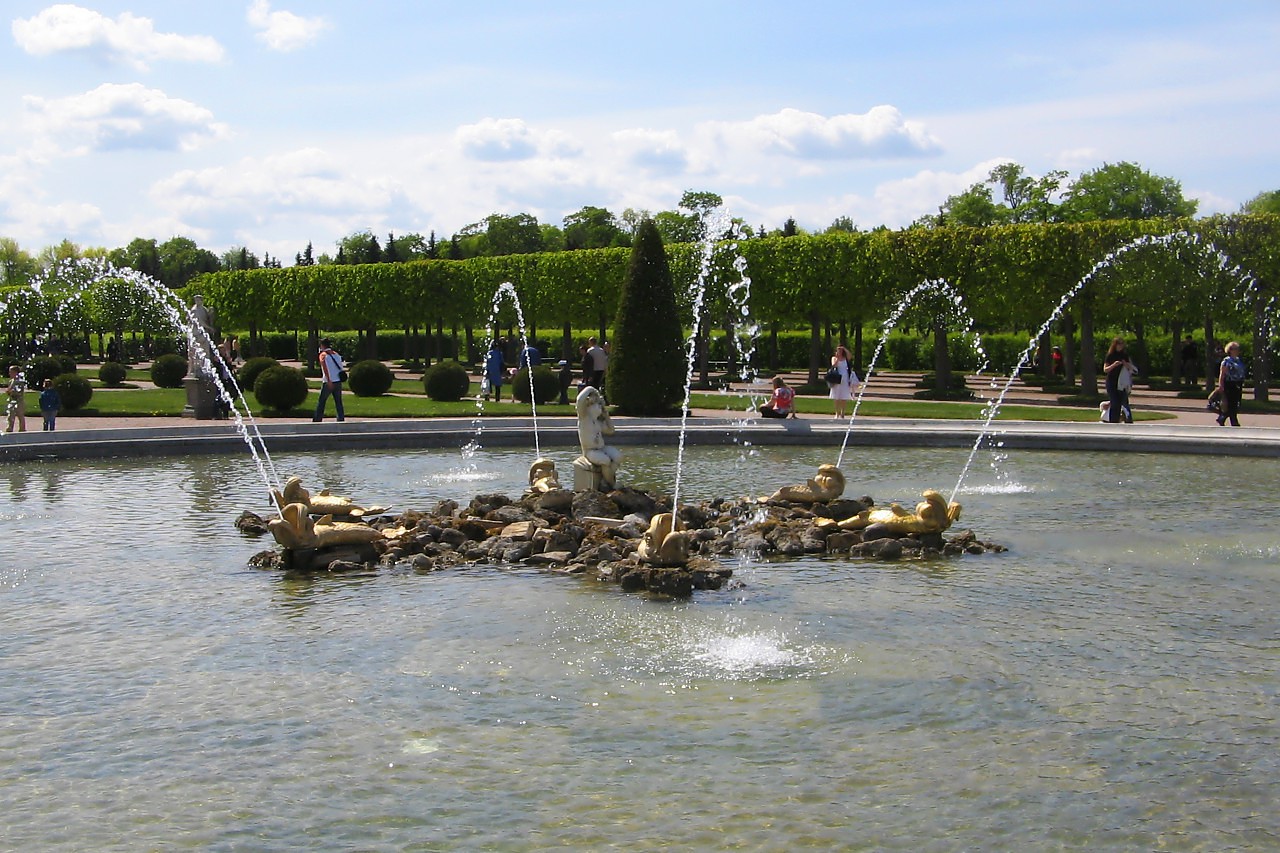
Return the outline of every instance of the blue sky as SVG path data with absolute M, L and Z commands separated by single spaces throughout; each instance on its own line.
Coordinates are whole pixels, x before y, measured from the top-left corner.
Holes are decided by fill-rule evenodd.
M 218 252 L 242 245 L 290 261 L 310 240 L 321 253 L 355 230 L 449 234 L 494 212 L 529 213 L 553 225 L 584 205 L 655 211 L 674 208 L 685 189 L 717 191 L 732 214 L 773 229 L 790 216 L 815 231 L 846 215 L 861 227 L 906 225 L 1010 159 L 1036 175 L 1062 168 L 1071 174 L 1123 159 L 1178 180 L 1204 213 L 1231 212 L 1259 192 L 1280 188 L 1280 6 L 1275 0 L 1207 2 L 828 2 L 490 2 L 481 4 L 323 0 L 136 0 L 66 4 L 4 0 L 0 80 L 0 231 L 31 252 L 68 238 L 84 246 L 120 247 L 135 237 L 187 236 Z

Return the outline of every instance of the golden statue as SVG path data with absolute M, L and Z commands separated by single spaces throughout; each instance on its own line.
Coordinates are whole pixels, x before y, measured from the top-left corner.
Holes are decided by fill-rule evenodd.
M 529 491 L 536 494 L 544 494 L 548 492 L 561 489 L 554 461 L 546 458 L 538 458 L 530 466 L 528 475 L 529 481 Z
M 294 476 L 287 481 L 282 491 L 273 491 L 273 496 L 278 508 L 282 509 L 291 504 L 300 503 L 306 505 L 312 514 L 327 514 L 360 518 L 366 515 L 379 515 L 386 511 L 387 507 L 363 507 L 357 504 L 350 498 L 331 494 L 327 488 L 312 496 L 303 486 L 300 477 Z
M 838 467 L 832 464 L 824 464 L 818 467 L 818 473 L 803 485 L 783 486 L 764 501 L 786 501 L 798 503 L 822 503 L 837 499 L 842 495 L 846 484 L 844 476 Z
M 883 524 L 895 533 L 904 534 L 939 533 L 949 528 L 961 516 L 961 505 L 954 502 L 949 504 L 939 492 L 930 489 L 923 492 L 923 500 L 916 505 L 914 513 L 895 503 L 886 508 L 866 510 L 838 523 L 838 527 L 845 530 L 861 530 L 873 524 Z
M 298 502 L 288 504 L 281 508 L 279 517 L 268 522 L 268 528 L 277 542 L 287 549 L 315 548 L 338 545 L 368 543 L 384 537 L 383 533 L 363 523 L 335 522 L 331 514 L 314 521 L 306 504 Z
M 641 560 L 654 566 L 663 567 L 682 566 L 688 564 L 693 532 L 682 529 L 673 512 L 655 514 L 637 549 L 637 555 Z

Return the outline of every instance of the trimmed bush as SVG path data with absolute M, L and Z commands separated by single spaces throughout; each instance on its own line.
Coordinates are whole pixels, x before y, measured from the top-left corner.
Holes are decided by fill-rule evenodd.
M 470 393 L 471 379 L 464 366 L 455 361 L 447 361 L 436 364 L 425 373 L 423 379 L 424 389 L 431 400 L 442 402 L 457 402 Z
M 62 374 L 75 371 L 75 364 L 73 359 L 70 369 L 66 368 L 63 362 L 59 357 L 49 356 L 41 356 L 32 360 L 23 371 L 28 388 L 35 389 L 41 388 L 46 379 L 52 379 Z
M 264 370 L 257 376 L 253 388 L 253 392 L 257 400 L 265 409 L 285 413 L 301 405 L 306 399 L 310 390 L 305 376 L 301 370 L 283 365 L 278 365 Z
M 63 411 L 73 411 L 83 408 L 92 398 L 93 390 L 89 381 L 74 373 L 64 373 L 53 378 L 53 387 L 57 390 L 60 397 Z
M 379 361 L 373 360 L 365 360 L 355 363 L 349 370 L 348 386 L 354 395 L 361 397 L 377 397 L 386 394 L 392 386 L 393 380 L 393 373 L 386 365 Z
M 108 361 L 103 363 L 99 368 L 98 373 L 98 378 L 103 385 L 109 387 L 118 387 L 122 385 L 127 377 L 127 368 L 123 365 L 117 362 Z
M 533 371 L 533 388 L 538 404 L 547 404 L 556 401 L 559 397 L 559 380 L 557 374 L 545 366 L 536 366 Z M 522 368 L 515 375 L 511 383 L 512 393 L 515 399 L 525 404 L 529 404 L 530 390 L 528 368 Z
M 159 388 L 180 388 L 187 373 L 187 361 L 182 357 L 176 354 L 171 353 L 159 356 L 153 363 L 150 372 L 151 381 Z
M 259 375 L 268 368 L 280 366 L 280 362 L 273 358 L 266 356 L 259 356 L 246 360 L 236 374 L 237 384 L 242 388 L 254 388 Z

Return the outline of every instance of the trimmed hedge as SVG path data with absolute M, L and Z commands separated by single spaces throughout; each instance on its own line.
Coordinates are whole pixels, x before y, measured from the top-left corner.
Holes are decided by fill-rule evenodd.
M 93 390 L 89 381 L 74 373 L 64 373 L 53 378 L 53 386 L 60 396 L 63 411 L 73 411 L 83 408 L 89 402 L 93 395 Z
M 242 388 L 254 388 L 258 377 L 264 370 L 281 365 L 276 359 L 266 356 L 261 356 L 248 359 L 239 369 L 236 374 L 237 384 Z
M 560 391 L 558 375 L 545 366 L 536 366 L 533 372 L 533 388 L 538 404 L 548 404 L 558 400 Z M 529 404 L 530 384 L 528 368 L 521 368 L 515 375 L 511 382 L 512 395 L 521 403 Z
M 445 361 L 432 366 L 422 377 L 425 391 L 432 400 L 443 402 L 457 402 L 470 393 L 471 379 L 465 367 L 456 361 Z
M 103 363 L 98 370 L 98 377 L 100 382 L 107 387 L 118 387 L 124 384 L 127 374 L 127 368 L 123 365 L 117 362 L 108 361 Z
M 285 413 L 299 406 L 306 400 L 310 390 L 305 376 L 300 369 L 280 365 L 264 369 L 256 378 L 253 390 L 256 399 L 265 409 Z
M 176 354 L 171 353 L 160 356 L 153 362 L 150 372 L 151 381 L 159 388 L 181 388 L 188 369 L 187 360 Z
M 394 378 L 392 371 L 382 362 L 374 360 L 365 360 L 355 363 L 349 370 L 348 386 L 354 395 L 361 397 L 377 397 L 386 394 L 392 386 Z

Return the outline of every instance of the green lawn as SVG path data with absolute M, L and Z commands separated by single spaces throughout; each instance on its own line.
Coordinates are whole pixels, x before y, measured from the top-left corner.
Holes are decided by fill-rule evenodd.
M 859 415 L 921 419 L 950 419 L 978 420 L 984 417 L 985 403 L 894 400 L 864 400 L 858 409 Z M 1032 406 L 1017 404 L 1005 404 L 999 411 L 997 420 L 1008 420 L 1085 422 L 1098 420 L 1098 408 L 1076 408 L 1061 406 Z M 694 394 L 690 402 L 694 408 L 719 409 L 741 412 L 746 408 L 745 398 L 737 394 Z M 833 400 L 819 397 L 796 397 L 796 410 L 802 414 L 833 414 Z M 1134 413 L 1137 420 L 1161 420 L 1175 417 L 1169 413 L 1140 410 Z
M 374 418 L 471 417 L 479 412 L 474 400 L 466 399 L 456 402 L 435 402 L 421 393 L 419 384 L 407 381 L 401 384 L 417 387 L 418 391 L 374 398 L 361 398 L 347 392 L 343 396 L 345 412 L 352 417 Z M 181 389 L 141 389 L 107 390 L 98 389 L 85 410 L 64 415 L 139 417 L 180 415 L 185 405 L 185 391 Z M 983 417 L 983 403 L 865 400 L 859 408 L 859 415 L 921 419 L 956 419 L 977 420 Z M 1010 420 L 1082 422 L 1097 420 L 1097 409 L 1056 406 L 1039 407 L 1012 404 L 1002 407 L 998 419 Z M 747 401 L 742 395 L 694 394 L 691 401 L 693 408 L 722 411 L 728 416 L 746 411 Z M 310 416 L 317 398 L 313 391 L 304 405 L 285 415 L 263 412 L 252 396 L 247 395 L 255 417 L 296 419 Z M 531 407 L 506 400 L 500 403 L 489 402 L 484 405 L 484 416 L 528 416 Z M 797 408 L 802 414 L 829 415 L 833 413 L 832 400 L 816 397 L 797 397 Z M 538 414 L 550 416 L 573 416 L 573 405 L 553 405 L 538 406 Z M 1165 412 L 1140 411 L 1134 413 L 1139 420 L 1158 420 L 1173 417 Z M 36 409 L 36 394 L 29 392 L 28 411 Z M 333 405 L 328 403 L 326 416 L 333 417 Z

